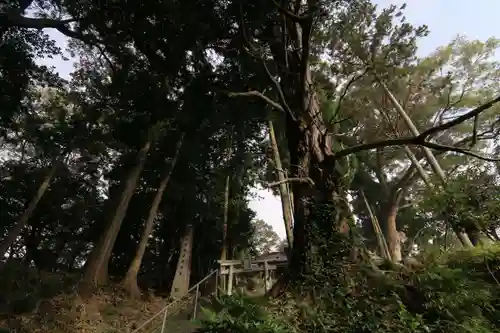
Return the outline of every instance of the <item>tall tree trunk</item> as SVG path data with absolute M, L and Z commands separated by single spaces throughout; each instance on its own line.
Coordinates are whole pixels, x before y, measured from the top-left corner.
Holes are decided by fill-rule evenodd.
M 170 297 L 175 298 L 180 298 L 185 296 L 189 289 L 191 273 L 192 259 L 193 246 L 194 230 L 194 226 L 188 225 L 182 238 L 180 242 L 180 251 L 178 260 L 171 288 Z
M 402 194 L 401 189 L 397 189 L 390 197 L 385 208 L 385 227 L 387 244 L 391 259 L 393 262 L 398 263 L 402 261 L 402 250 L 401 239 L 400 234 L 397 229 L 397 217 L 399 205 Z
M 284 21 L 281 33 L 278 29 L 273 29 L 269 45 L 279 72 L 280 81 L 275 80 L 268 72 L 268 76 L 276 88 L 280 99 L 280 108 L 286 115 L 286 134 L 289 153 L 290 153 L 291 177 L 302 180 L 289 183 L 293 197 L 293 243 L 288 271 L 270 294 L 279 293 L 287 284 L 287 280 L 296 281 L 307 275 L 317 272 L 314 268 L 319 258 L 330 262 L 335 259 L 331 258 L 332 254 L 343 258 L 352 253 L 351 249 L 344 246 L 345 242 L 338 243 L 335 239 L 341 237 L 340 233 L 349 231 L 351 215 L 347 198 L 348 187 L 341 171 L 336 167 L 339 162 L 334 155 L 333 146 L 333 136 L 329 135 L 320 106 L 319 96 L 316 91 L 309 65 L 311 29 L 315 15 L 310 15 L 299 23 L 284 16 Z M 314 11 L 318 4 L 313 0 L 305 2 L 308 9 Z M 330 252 L 331 247 L 335 247 L 335 252 Z M 266 66 L 267 59 L 261 62 Z
M 280 156 L 278 144 L 276 138 L 273 124 L 272 119 L 268 121 L 269 136 L 273 152 L 273 157 L 278 180 L 284 221 L 287 240 L 289 248 L 291 250 L 293 243 L 293 232 L 292 228 L 293 222 L 292 223 L 293 216 L 290 192 L 288 190 L 289 186 L 286 182 L 287 175 L 285 175 L 285 171 L 283 169 Z
M 363 199 L 364 203 L 369 214 L 370 220 L 371 220 L 373 229 L 376 235 L 377 243 L 380 251 L 381 257 L 386 259 L 391 260 L 391 256 L 388 245 L 377 218 L 372 209 L 365 195 L 363 190 L 361 190 L 361 195 Z
M 467 247 L 473 247 L 474 245 L 467 233 L 466 233 L 463 231 L 456 231 L 456 234 L 458 239 L 462 245 L 462 246 Z
M 229 245 L 228 242 L 228 228 L 229 206 L 230 182 L 230 176 L 228 175 L 225 179 L 224 201 L 223 223 L 222 246 L 220 260 L 227 260 L 228 250 Z M 226 157 L 228 164 L 230 160 L 233 153 L 232 144 L 232 137 L 230 137 L 229 140 L 227 153 Z
M 293 193 L 289 184 L 287 184 L 287 190 L 289 194 L 290 202 L 290 209 L 292 213 L 292 217 L 293 217 L 294 207 L 294 197 Z M 288 178 L 288 173 L 287 176 Z M 292 234 L 293 236 L 293 231 Z M 293 225 L 292 226 L 293 228 Z
M 224 205 L 223 210 L 224 208 L 223 219 L 223 227 L 222 244 L 221 255 L 220 260 L 227 260 L 228 248 L 228 224 L 229 202 L 230 180 L 230 176 L 226 176 L 225 182 L 224 199 Z
M 137 154 L 137 160 L 135 165 L 128 173 L 124 189 L 121 194 L 120 198 L 113 216 L 107 227 L 101 237 L 100 241 L 92 250 L 84 269 L 84 274 L 82 282 L 82 291 L 87 294 L 95 287 L 106 283 L 108 278 L 107 274 L 108 266 L 112 251 L 115 242 L 123 220 L 125 216 L 130 200 L 135 190 L 146 160 L 147 156 L 152 144 L 152 138 L 150 134 L 146 142 Z
M 292 255 L 290 265 L 290 271 L 297 278 L 312 272 L 312 267 L 318 256 L 317 245 L 331 240 L 336 236 L 332 234 L 348 233 L 350 229 L 348 221 L 352 218 L 346 197 L 348 188 L 343 182 L 335 166 L 337 162 L 333 154 L 332 143 L 332 137 L 325 134 L 327 130 L 321 113 L 319 100 L 313 84 L 310 70 L 307 66 L 304 73 L 301 102 L 296 113 L 298 120 L 287 116 L 287 136 L 293 176 L 308 181 L 294 182 L 290 183 L 294 198 L 294 219 Z M 293 100 L 291 95 L 289 100 Z
M 416 136 L 420 135 L 420 133 L 409 116 L 407 114 L 399 102 L 389 89 L 385 83 L 381 80 L 377 78 L 377 79 L 391 101 L 394 105 L 397 112 L 400 115 L 412 134 L 412 135 Z M 430 149 L 426 147 L 422 147 L 423 152 L 431 167 L 438 177 L 443 183 L 446 183 L 446 177 L 444 172 L 439 163 Z
M 49 186 L 55 174 L 58 164 L 57 160 L 54 160 L 51 167 L 47 172 L 35 195 L 29 203 L 27 208 L 18 220 L 15 225 L 8 233 L 6 237 L 0 245 L 0 258 L 4 258 L 5 255 L 12 244 L 21 234 L 23 229 L 28 223 L 29 219 L 32 215 L 36 208 Z
M 482 245 L 481 233 L 480 233 L 478 228 L 470 228 L 470 230 L 467 230 L 467 234 L 468 234 L 472 244 L 474 246 Z
M 418 136 L 420 133 L 412 121 L 396 98 L 389 89 L 386 84 L 375 75 L 377 80 L 384 90 L 395 107 L 395 108 L 398 113 L 403 119 L 413 136 Z M 426 147 L 422 147 L 423 152 L 431 167 L 435 173 L 438 177 L 443 186 L 446 187 L 446 176 L 444 172 L 439 163 L 430 149 Z M 472 242 L 470 240 L 469 236 L 463 231 L 455 229 L 457 236 L 465 247 L 471 247 Z
M 170 165 L 161 182 L 149 211 L 147 220 L 133 259 L 128 269 L 122 284 L 132 297 L 139 297 L 141 294 L 137 281 L 137 276 L 139 272 L 145 251 L 147 247 L 148 241 L 153 229 L 158 209 L 163 198 L 164 191 L 167 187 L 172 174 L 175 168 L 178 159 L 185 134 L 183 133 L 176 145 L 176 149 Z
M 422 165 L 421 165 L 416 157 L 408 146 L 404 146 L 404 150 L 405 150 L 407 156 L 410 160 L 416 169 L 418 174 L 425 184 L 429 189 L 432 185 L 432 184 Z

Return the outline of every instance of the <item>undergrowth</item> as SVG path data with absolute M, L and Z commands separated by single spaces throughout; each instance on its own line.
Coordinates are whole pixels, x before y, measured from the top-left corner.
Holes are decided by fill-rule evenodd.
M 78 295 L 77 288 L 79 278 L 77 274 L 68 274 L 44 272 L 27 266 L 22 262 L 11 261 L 2 266 L 0 277 L 0 332 L 31 332 L 52 333 L 79 332 L 83 333 L 98 332 L 106 333 L 130 331 L 148 319 L 165 305 L 166 300 L 159 297 L 149 296 L 145 299 L 138 300 L 129 298 L 125 292 L 118 285 L 111 285 L 96 292 L 89 298 L 83 299 Z
M 338 235 L 332 234 L 317 240 L 319 259 L 316 259 L 311 270 L 296 281 L 290 291 L 275 299 L 270 299 L 263 303 L 240 296 L 227 296 L 219 298 L 215 310 L 204 310 L 207 314 L 198 333 L 344 333 L 489 333 L 500 332 L 500 246 L 495 246 L 431 256 L 420 258 L 422 265 L 411 269 L 394 266 L 384 272 L 378 271 L 363 261 L 353 264 L 346 254 L 352 246 Z
M 456 252 L 428 260 L 415 271 L 400 269 L 377 276 L 371 275 L 365 267 L 350 267 L 342 284 L 336 283 L 326 283 L 320 279 L 316 280 L 314 291 L 299 288 L 278 298 L 259 302 L 243 296 L 224 296 L 217 299 L 217 306 L 204 310 L 206 315 L 199 333 L 321 333 L 325 332 L 360 333 L 425 333 L 451 332 L 456 333 L 487 333 L 500 332 L 500 255 L 500 247 L 494 247 Z

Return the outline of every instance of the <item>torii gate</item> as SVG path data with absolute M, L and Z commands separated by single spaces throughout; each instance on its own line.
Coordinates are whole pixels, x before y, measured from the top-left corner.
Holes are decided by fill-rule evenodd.
M 219 270 L 221 290 L 229 296 L 233 293 L 235 278 L 239 276 L 250 276 L 259 273 L 263 273 L 263 278 L 264 286 L 262 294 L 266 294 L 271 289 L 274 282 L 273 279 L 273 273 L 277 271 L 280 267 L 287 267 L 288 261 L 285 252 L 275 252 L 252 258 L 249 256 L 241 260 L 219 260 Z

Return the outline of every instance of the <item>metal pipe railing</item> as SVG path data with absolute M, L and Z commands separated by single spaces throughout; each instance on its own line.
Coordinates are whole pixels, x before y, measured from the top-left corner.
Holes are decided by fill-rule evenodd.
M 196 315 L 197 311 L 199 296 L 199 284 L 196 288 L 195 295 L 194 305 L 193 312 L 193 319 L 196 319 Z
M 168 313 L 167 309 L 165 308 L 163 319 L 161 327 L 161 333 L 164 333 L 165 331 L 166 324 Z
M 209 273 L 206 277 L 201 280 L 196 284 L 189 289 L 184 296 L 174 300 L 168 304 L 161 310 L 150 318 L 140 326 L 130 333 L 136 333 L 140 331 L 158 317 L 163 314 L 163 318 L 161 327 L 161 333 L 163 333 L 166 325 L 168 310 L 171 306 L 178 303 L 182 300 L 194 290 L 196 290 L 198 295 L 200 285 L 211 277 L 218 272 L 218 268 Z M 195 312 L 197 304 L 195 303 Z M 197 298 L 195 302 L 198 301 Z

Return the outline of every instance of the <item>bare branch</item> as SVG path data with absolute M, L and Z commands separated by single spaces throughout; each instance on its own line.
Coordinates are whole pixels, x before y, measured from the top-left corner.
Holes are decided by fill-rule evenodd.
M 77 21 L 74 19 L 58 20 L 47 18 L 33 18 L 27 17 L 17 14 L 8 13 L 0 15 L 0 19 L 1 18 L 5 19 L 8 25 L 20 27 L 40 30 L 46 28 L 50 28 L 59 29 L 62 27 L 66 27 L 66 24 Z
M 413 171 L 416 170 L 426 185 L 430 187 L 430 181 L 422 166 L 417 158 L 413 152 L 408 146 L 404 146 L 405 153 L 410 160 L 412 164 L 413 168 L 409 168 L 412 170 L 411 173 L 405 174 L 403 178 L 403 183 L 399 184 L 401 185 L 405 182 L 410 181 L 413 175 Z M 382 113 L 386 119 L 386 121 L 391 128 L 393 132 L 396 137 L 400 137 L 400 133 L 397 128 L 392 122 L 387 112 L 382 111 Z M 400 188 L 403 186 L 398 186 L 395 188 Z M 379 150 L 377 148 L 377 153 Z
M 329 125 L 331 126 L 334 122 L 335 117 L 338 113 L 340 110 L 342 102 L 347 94 L 350 88 L 355 82 L 361 78 L 366 74 L 368 70 L 366 69 L 359 75 L 354 75 L 348 82 L 345 86 L 340 96 L 335 110 L 332 117 L 329 121 Z
M 462 123 L 467 120 L 475 117 L 484 111 L 490 108 L 497 103 L 500 102 L 500 95 L 494 99 L 481 105 L 480 106 L 453 120 L 426 130 L 419 135 L 424 139 L 425 139 L 431 135 L 446 130 Z
M 488 161 L 498 161 L 499 159 L 491 158 L 483 156 L 469 150 L 453 146 L 449 146 L 435 143 L 426 142 L 427 137 L 433 134 L 446 130 L 462 123 L 469 119 L 476 117 L 482 112 L 490 108 L 496 103 L 500 102 L 500 95 L 498 97 L 482 105 L 451 121 L 431 128 L 416 136 L 399 138 L 379 141 L 370 143 L 355 145 L 335 153 L 335 158 L 343 157 L 353 153 L 356 153 L 364 150 L 368 150 L 390 146 L 416 145 L 438 150 L 452 151 L 471 156 Z
M 500 161 L 500 158 L 493 158 L 481 155 L 472 151 L 458 147 L 454 146 L 445 145 L 423 141 L 419 136 L 414 137 L 405 137 L 396 139 L 386 140 L 371 143 L 356 145 L 337 152 L 334 156 L 336 159 L 342 157 L 355 153 L 362 151 L 385 147 L 390 146 L 398 146 L 411 145 L 422 146 L 433 149 L 437 150 L 446 151 L 452 151 L 466 155 L 478 158 L 482 160 L 489 161 Z
M 284 180 L 268 183 L 267 186 L 269 188 L 277 186 L 284 183 L 289 183 L 293 182 L 298 183 L 307 183 L 311 185 L 312 186 L 314 186 L 314 182 L 311 178 L 307 177 L 305 178 L 288 178 Z
M 23 16 L 17 13 L 9 13 L 5 14 L 0 14 L 0 21 L 5 19 L 8 25 L 31 29 L 37 29 L 39 30 L 47 28 L 50 29 L 55 29 L 67 37 L 72 38 L 78 39 L 87 44 L 92 45 L 96 45 L 99 43 L 97 39 L 91 35 L 85 34 L 79 31 L 71 30 L 68 26 L 69 23 L 75 22 L 78 20 L 74 18 L 63 20 L 58 20 L 47 18 L 32 18 Z
M 401 187 L 405 182 L 410 181 L 415 174 L 416 168 L 414 164 L 411 164 L 401 177 L 398 179 L 396 178 L 393 182 L 395 187 Z M 476 136 L 480 140 L 490 140 L 495 138 L 500 133 L 494 131 L 495 122 L 491 127 L 491 128 L 483 132 Z M 469 142 L 473 140 L 474 136 L 470 134 L 470 136 L 464 138 L 455 143 L 453 147 L 458 148 L 456 147 L 461 147 Z M 441 150 L 435 153 L 436 157 L 441 155 L 447 151 Z M 423 158 L 423 154 L 418 155 L 420 156 L 415 156 L 419 162 Z
M 285 98 L 284 93 L 279 82 L 273 77 L 266 63 L 266 60 L 262 54 L 257 55 L 258 49 L 250 41 L 247 35 L 246 28 L 243 16 L 242 8 L 240 5 L 241 29 L 241 33 L 243 41 L 247 48 L 243 47 L 244 50 L 252 57 L 257 59 L 261 62 L 268 77 L 275 87 L 279 97 L 281 105 L 281 110 L 287 112 L 294 121 L 296 121 L 296 118 L 287 103 Z
M 231 92 L 227 94 L 231 97 L 242 96 L 252 96 L 257 97 L 263 100 L 276 109 L 283 112 L 285 111 L 283 107 L 278 103 L 274 101 L 260 92 L 256 91 L 250 91 L 246 92 Z
M 467 149 L 461 148 L 459 147 L 440 144 L 428 142 L 425 142 L 424 146 L 432 149 L 446 151 L 451 151 L 459 153 L 465 155 L 477 158 L 481 160 L 492 162 L 495 162 L 500 161 L 500 158 L 496 158 L 485 156 Z
M 272 82 L 276 89 L 278 93 L 279 98 L 284 110 L 288 113 L 293 120 L 296 121 L 296 118 L 291 109 L 286 101 L 286 99 L 283 91 L 278 81 L 272 77 L 272 75 L 263 57 L 261 57 L 261 60 L 264 68 L 268 77 Z

